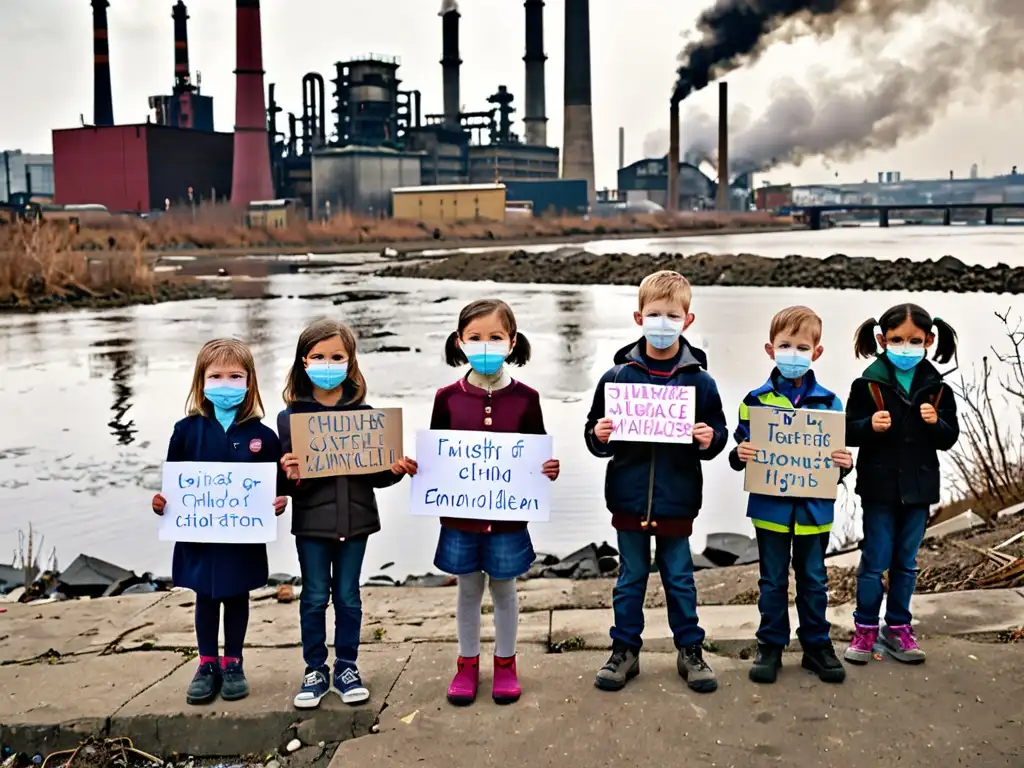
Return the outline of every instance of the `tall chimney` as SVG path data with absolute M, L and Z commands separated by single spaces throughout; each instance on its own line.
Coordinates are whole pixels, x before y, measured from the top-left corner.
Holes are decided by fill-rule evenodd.
M 593 203 L 596 190 L 594 161 L 589 14 L 589 0 L 565 0 L 565 48 L 564 107 L 564 127 L 562 177 L 569 179 L 585 179 L 588 185 L 588 199 Z
M 462 62 L 459 52 L 459 23 L 460 15 L 456 0 L 444 0 L 440 14 L 442 18 L 443 52 L 441 61 L 443 72 L 444 120 L 449 127 L 457 127 L 461 124 L 460 117 L 461 108 L 460 97 L 460 66 Z
M 107 0 L 91 0 L 93 11 L 94 57 L 94 125 L 99 126 L 114 126 L 109 56 L 107 8 L 109 4 Z
M 718 211 L 728 211 L 730 207 L 730 191 L 728 131 L 728 89 L 727 82 L 719 81 L 719 126 L 718 149 L 718 181 L 716 207 Z
M 546 112 L 545 56 L 543 41 L 543 18 L 544 0 L 525 0 L 525 53 L 524 60 L 526 67 L 525 113 L 524 118 L 526 144 L 540 146 L 547 146 L 546 125 L 547 121 Z
M 187 22 L 189 18 L 185 4 L 182 0 L 178 0 L 172 11 L 172 16 L 174 23 L 174 47 L 175 75 L 174 94 L 181 94 L 191 90 L 190 73 L 188 47 Z
M 679 101 L 674 95 L 670 102 L 669 149 L 667 160 L 667 188 L 666 211 L 670 213 L 677 213 L 679 205 L 679 174 L 680 152 L 680 113 Z
M 624 126 L 619 126 L 618 163 L 618 168 L 621 169 L 625 167 L 625 130 Z
M 266 126 L 266 115 L 263 76 L 260 5 L 259 0 L 236 0 L 236 111 L 231 204 L 244 207 L 254 200 L 270 200 L 274 194 L 271 176 L 269 142 Z

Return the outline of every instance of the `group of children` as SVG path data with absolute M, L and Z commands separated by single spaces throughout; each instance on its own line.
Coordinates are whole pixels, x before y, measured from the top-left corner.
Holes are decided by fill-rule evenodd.
M 592 455 L 609 459 L 604 490 L 620 550 L 620 573 L 613 591 L 612 654 L 594 680 L 602 690 L 620 690 L 638 672 L 652 543 L 663 584 L 680 677 L 697 693 L 717 690 L 716 676 L 704 658 L 689 537 L 703 502 L 702 462 L 718 457 L 729 440 L 723 405 L 703 351 L 691 345 L 682 334 L 693 324 L 690 284 L 681 274 L 662 270 L 643 279 L 634 319 L 643 336 L 615 353 L 614 366 L 599 380 L 585 428 L 585 442 Z M 216 340 L 204 345 L 197 359 L 185 418 L 174 426 L 167 461 L 279 463 L 278 515 L 292 498 L 292 525 L 301 571 L 300 623 L 305 672 L 293 702 L 297 708 L 315 708 L 333 687 L 347 704 L 358 704 L 370 698 L 357 667 L 362 612 L 359 579 L 368 536 L 381 529 L 374 492 L 417 472 L 416 459 L 403 456 L 388 470 L 368 475 L 301 479 L 289 429 L 291 414 L 370 408 L 351 329 L 325 318 L 301 331 L 285 387 L 277 434 L 261 423 L 263 412 L 252 354 L 239 340 Z M 926 354 L 945 364 L 956 354 L 954 329 L 916 305 L 903 304 L 863 323 L 855 335 L 855 353 L 875 360 L 853 384 L 846 409 L 847 444 L 859 448 L 856 489 L 864 509 L 864 536 L 857 585 L 856 633 L 844 656 L 851 663 L 868 663 L 878 643 L 900 661 L 923 662 L 911 625 L 910 601 L 916 581 L 916 557 L 931 504 L 939 500 L 938 451 L 951 449 L 959 436 L 955 400 Z M 825 557 L 835 507 L 831 500 L 749 494 L 748 509 L 760 548 L 760 623 L 751 680 L 774 683 L 789 639 L 788 588 L 790 562 L 795 570 L 802 664 L 826 682 L 841 682 L 846 675 L 829 638 Z M 447 697 L 453 705 L 471 705 L 479 691 L 481 604 L 486 586 L 493 597 L 495 634 L 491 698 L 506 705 L 522 696 L 516 666 L 518 611 L 516 581 L 536 559 L 526 523 L 442 518 L 434 566 L 458 577 L 456 618 L 459 654 Z M 436 393 L 430 429 L 545 434 L 539 393 L 508 375 L 508 365 L 523 366 L 530 358 L 530 345 L 505 301 L 480 299 L 464 307 L 444 349 L 447 363 L 470 371 Z M 177 543 L 174 550 L 173 583 L 196 591 L 195 621 L 200 663 L 186 695 L 190 704 L 239 699 L 249 695 L 241 658 L 249 610 L 248 591 L 265 585 L 269 569 L 264 545 Z M 729 465 L 741 471 L 760 448 L 750 443 L 749 409 L 765 406 L 843 411 L 841 399 L 818 381 L 812 368 L 823 352 L 821 319 L 807 307 L 790 307 L 773 317 L 765 350 L 773 365 L 767 380 L 743 398 Z M 608 381 L 694 387 L 695 412 L 691 444 L 612 441 L 613 422 L 605 416 L 604 389 Z M 831 453 L 842 479 L 854 467 L 851 453 L 844 447 Z M 327 602 L 334 603 L 334 666 L 328 667 Z M 559 476 L 559 461 L 551 457 L 539 470 L 552 481 Z M 879 628 L 885 570 L 889 575 L 884 627 Z M 161 515 L 167 501 L 158 493 L 151 505 Z M 224 656 L 217 655 L 223 606 Z

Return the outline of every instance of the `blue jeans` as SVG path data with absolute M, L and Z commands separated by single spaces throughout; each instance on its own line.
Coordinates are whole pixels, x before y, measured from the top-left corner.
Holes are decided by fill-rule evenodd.
M 910 601 L 916 586 L 917 572 L 916 556 L 925 532 L 929 510 L 927 505 L 877 504 L 865 504 L 863 508 L 864 537 L 860 545 L 861 556 L 857 577 L 856 609 L 854 613 L 855 623 L 866 626 L 877 626 L 883 597 L 882 573 L 888 570 L 889 584 L 885 621 L 888 626 L 911 625 Z
M 644 626 L 644 603 L 650 570 L 651 546 L 651 535 L 643 532 L 618 531 L 617 538 L 621 564 L 619 577 L 613 591 L 614 624 L 610 633 L 612 641 L 638 651 L 642 645 L 641 637 Z M 703 643 L 705 635 L 698 622 L 693 564 L 688 537 L 655 537 L 656 547 L 655 560 L 660 573 L 666 598 L 668 618 L 675 645 L 679 648 Z
M 799 621 L 797 637 L 804 648 L 830 644 L 830 625 L 826 618 L 827 600 L 827 580 L 824 559 L 829 539 L 829 533 L 798 535 L 755 528 L 759 554 L 759 597 L 758 604 L 761 620 L 756 636 L 759 643 L 780 647 L 788 645 L 790 638 L 788 591 L 791 548 L 793 569 L 796 577 L 796 604 Z
M 333 602 L 335 618 L 334 645 L 337 663 L 355 665 L 357 658 L 362 616 L 360 589 L 360 574 L 368 537 L 358 537 L 342 541 L 323 538 L 296 536 L 296 543 L 302 578 L 302 587 L 300 595 L 300 627 L 304 661 L 309 669 L 319 669 L 327 665 L 328 653 L 326 642 L 326 612 L 329 600 Z

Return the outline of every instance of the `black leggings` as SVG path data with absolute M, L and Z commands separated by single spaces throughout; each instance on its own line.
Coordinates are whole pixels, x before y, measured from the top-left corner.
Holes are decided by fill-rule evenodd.
M 241 658 L 249 616 L 249 593 L 228 598 L 215 598 L 197 594 L 195 609 L 195 625 L 199 655 L 207 657 L 218 657 L 219 635 L 221 619 L 221 605 L 223 605 L 224 637 L 224 655 L 229 658 Z

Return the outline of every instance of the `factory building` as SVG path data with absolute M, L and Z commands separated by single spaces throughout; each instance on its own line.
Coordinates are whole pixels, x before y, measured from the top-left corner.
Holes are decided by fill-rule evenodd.
M 618 171 L 618 189 L 620 196 L 624 196 L 627 202 L 647 200 L 669 210 L 667 189 L 669 181 L 667 157 L 640 160 Z M 702 210 L 710 206 L 715 199 L 717 185 L 695 166 L 682 161 L 679 165 L 678 189 L 679 194 L 677 211 Z
M 28 197 L 52 197 L 54 190 L 53 156 L 44 154 L 30 154 L 17 150 L 0 151 L 0 202 L 9 202 L 14 195 L 24 195 Z
M 418 186 L 406 188 L 396 188 L 392 190 L 393 218 L 400 220 L 415 221 L 430 225 L 463 221 L 504 221 L 506 208 L 506 187 L 502 184 L 469 184 L 463 185 Z
M 316 151 L 312 164 L 312 194 L 316 218 L 324 218 L 335 212 L 348 211 L 377 216 L 391 214 L 392 189 L 406 187 L 418 187 L 421 182 L 421 157 L 417 154 L 409 153 L 383 146 L 371 147 L 349 146 L 337 148 L 327 148 Z

